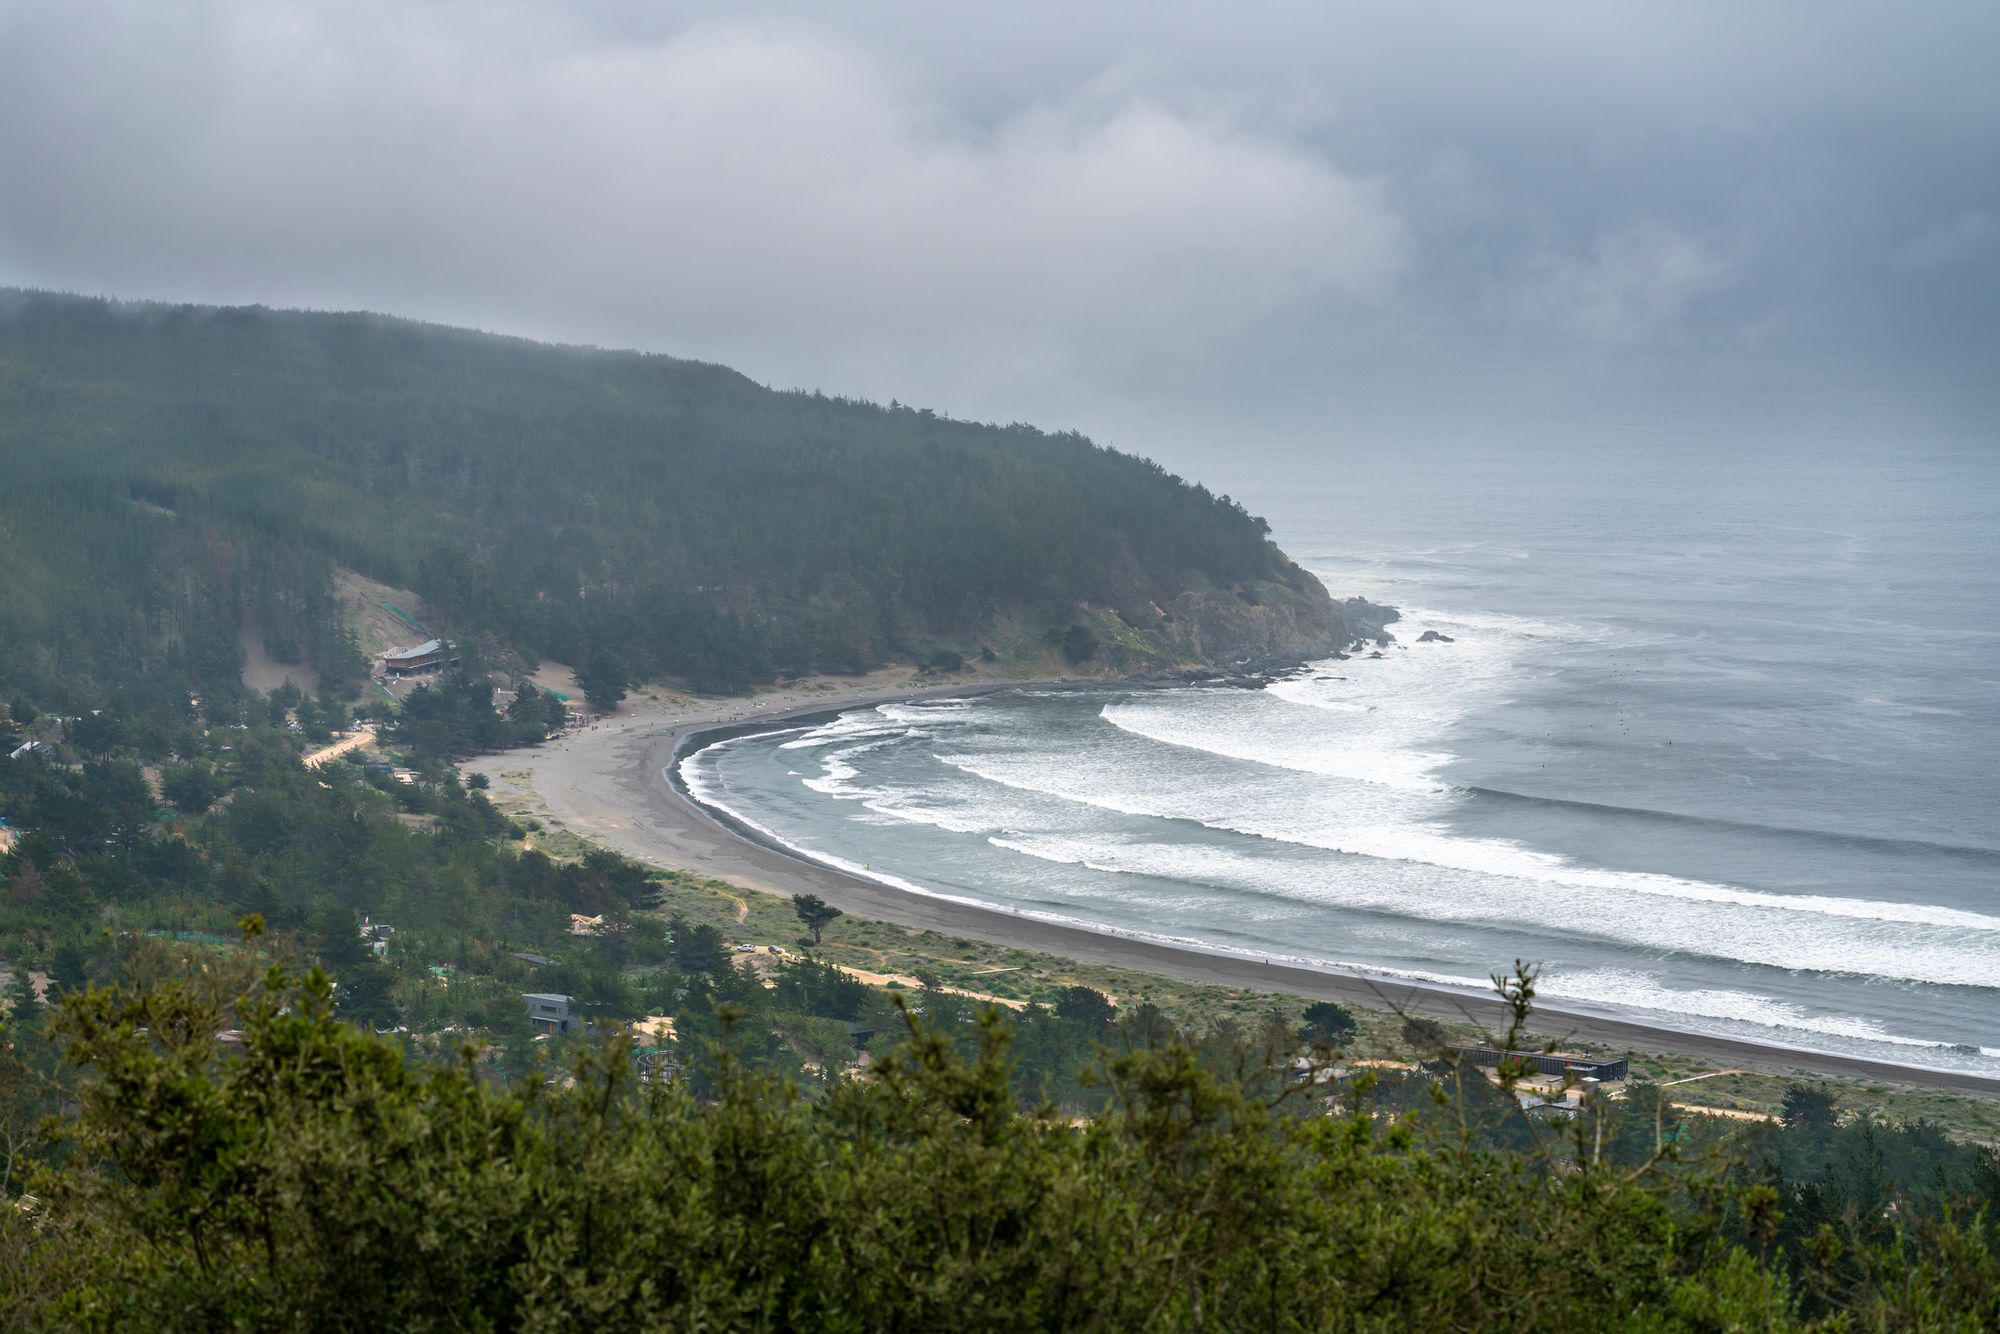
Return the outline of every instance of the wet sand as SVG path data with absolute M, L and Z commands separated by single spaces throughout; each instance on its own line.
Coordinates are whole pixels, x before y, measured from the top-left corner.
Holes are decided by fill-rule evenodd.
M 677 755 L 707 732 L 892 701 L 986 692 L 1028 682 L 974 681 L 927 686 L 905 670 L 721 701 L 672 696 L 629 701 L 620 714 L 543 747 L 477 758 L 462 767 L 494 778 L 521 773 L 553 816 L 569 829 L 644 862 L 699 873 L 744 888 L 778 894 L 815 893 L 849 913 L 909 927 L 1227 988 L 1283 994 L 1479 1023 L 1493 1030 L 1505 1025 L 1505 1010 L 1491 997 L 1203 951 L 1056 924 L 898 890 L 809 861 L 737 830 L 685 796 L 662 775 Z M 2000 1081 L 1688 1033 L 1550 1008 L 1536 1009 L 1537 1032 L 1622 1050 L 1680 1053 L 1768 1074 L 1800 1070 L 2000 1098 Z

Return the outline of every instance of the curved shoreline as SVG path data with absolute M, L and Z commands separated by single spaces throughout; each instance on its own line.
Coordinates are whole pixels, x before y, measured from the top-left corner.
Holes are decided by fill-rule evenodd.
M 775 894 L 814 893 L 847 912 L 897 925 L 1215 986 L 1343 1002 L 1504 1027 L 1505 1011 L 1496 999 L 1437 986 L 1238 956 L 1047 921 L 945 897 L 909 892 L 839 870 L 765 839 L 690 796 L 674 771 L 683 757 L 729 733 L 739 734 L 856 708 L 920 699 L 973 696 L 1026 686 L 1061 688 L 1064 682 L 1030 680 L 853 691 L 808 701 L 790 698 L 739 707 L 726 715 L 712 706 L 693 716 L 616 718 L 552 749 L 488 756 L 467 766 L 497 776 L 511 769 L 529 769 L 535 790 L 564 824 L 641 860 L 705 875 L 745 888 Z M 2000 1098 L 2000 1079 L 1699 1034 L 1550 1007 L 1538 1007 L 1536 1028 L 1575 1041 L 1694 1056 L 1778 1074 L 1798 1069 Z M 1076 688 L 1101 688 L 1105 682 L 1075 682 Z

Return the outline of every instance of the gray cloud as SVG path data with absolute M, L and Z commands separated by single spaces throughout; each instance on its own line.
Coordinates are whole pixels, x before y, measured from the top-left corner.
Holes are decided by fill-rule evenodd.
M 893 64 L 825 32 L 767 24 L 700 26 L 640 45 L 574 39 L 534 48 L 440 27 L 436 18 L 397 4 L 369 14 L 262 7 L 130 20 L 165 28 L 112 48 L 85 96 L 70 79 L 103 45 L 82 23 L 15 33 L 47 44 L 31 68 L 13 67 L 14 110 L 38 113 L 40 134 L 6 152 L 5 253 L 24 277 L 117 290 L 403 308 L 599 341 L 633 341 L 740 361 L 773 376 L 908 394 L 910 382 L 975 393 L 1047 374 L 1108 347 L 1134 357 L 1183 328 L 1236 329 L 1300 300 L 1377 301 L 1390 289 L 1408 244 L 1379 187 L 1295 146 L 1137 93 L 1086 91 L 1065 101 L 1034 101 L 978 127 L 904 80 Z M 157 56 L 184 46 L 200 57 L 186 66 Z
M 1589 255 L 1549 253 L 1532 258 L 1525 273 L 1504 278 L 1497 289 L 1505 319 L 1537 329 L 1571 330 L 1588 339 L 1630 344 L 1677 324 L 1699 300 L 1727 290 L 1735 281 L 1734 265 L 1717 245 L 1651 221 L 1620 232 L 1596 237 Z
M 1990 210 L 1978 209 L 1964 212 L 1946 222 L 1931 225 L 1897 251 L 1892 261 L 1893 267 L 1902 272 L 1928 273 L 1957 267 L 1993 251 L 2000 242 L 2000 222 Z
M 1986 65 L 2000 27 L 1992 7 L 1792 4 L 1729 7 L 1273 5 L 1248 15 L 1200 5 L 860 5 L 835 18 L 821 6 L 467 4 L 0 1 L 0 281 L 167 298 L 377 308 L 555 338 L 635 345 L 732 362 L 762 379 L 920 400 L 983 416 L 1093 416 L 1107 401 L 1279 376 L 1295 346 L 1370 345 L 1368 380 L 1426 373 L 1453 348 L 1512 340 L 1638 357 L 1688 339 L 1991 334 L 2000 97 Z

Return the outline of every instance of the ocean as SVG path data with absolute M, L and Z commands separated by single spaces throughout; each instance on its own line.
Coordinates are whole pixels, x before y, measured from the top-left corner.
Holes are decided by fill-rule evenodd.
M 1172 466 L 1238 496 L 1337 597 L 1360 594 L 1403 611 L 1391 649 L 1322 663 L 1264 689 L 1038 690 L 849 711 L 824 721 L 727 739 L 681 762 L 692 793 L 804 854 L 890 884 L 1094 928 L 1381 976 L 1475 987 L 1520 959 L 1539 964 L 1549 1005 L 1758 1042 L 2000 1076 L 2000 458 L 1983 412 L 1943 419 L 1913 395 L 1851 394 L 1841 410 L 1718 412 L 1684 397 L 1637 429 L 1582 420 L 1545 432 L 1524 418 L 1407 446 L 1388 429 L 1343 433 L 1306 414 L 1235 449 L 1169 440 Z

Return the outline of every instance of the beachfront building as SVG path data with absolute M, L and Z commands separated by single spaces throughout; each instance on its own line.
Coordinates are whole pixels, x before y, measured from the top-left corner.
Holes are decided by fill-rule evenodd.
M 1503 1051 L 1481 1046 L 1455 1046 L 1448 1049 L 1453 1056 L 1475 1065 L 1498 1067 L 1504 1059 L 1515 1062 L 1534 1074 L 1597 1080 L 1604 1083 L 1622 1081 L 1628 1078 L 1628 1058 L 1602 1059 L 1574 1053 Z
M 445 641 L 434 638 L 416 646 L 394 650 L 382 656 L 382 671 L 385 676 L 397 678 L 438 672 L 460 661 L 453 652 L 453 646 Z

